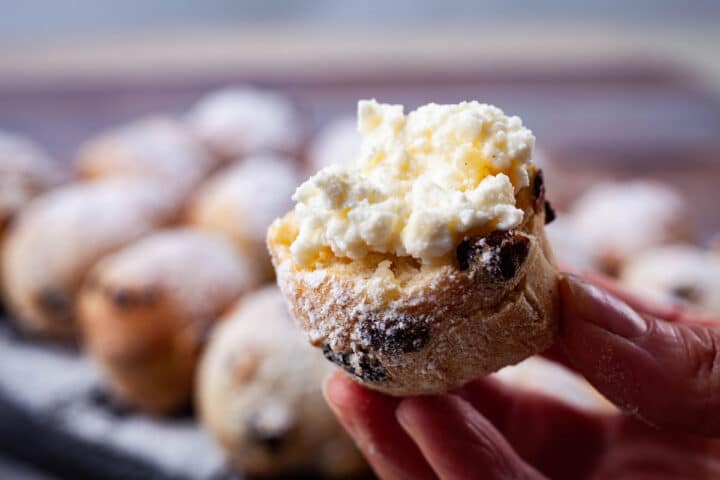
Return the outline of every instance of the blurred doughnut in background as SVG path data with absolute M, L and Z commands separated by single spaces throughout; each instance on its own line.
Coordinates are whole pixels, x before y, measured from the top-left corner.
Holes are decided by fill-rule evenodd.
M 162 188 L 171 188 L 181 196 L 186 195 L 216 166 L 215 161 L 182 123 L 169 117 L 155 115 L 140 119 L 125 125 L 107 130 L 81 145 L 74 165 L 83 179 L 96 179 L 119 176 L 148 178 L 157 180 Z
M 560 263 L 561 268 L 566 265 L 576 269 L 594 271 L 599 270 L 599 262 L 592 244 L 585 235 L 578 231 L 577 226 L 566 216 L 561 214 L 554 221 L 545 226 L 545 232 L 556 259 Z
M 652 248 L 637 254 L 623 266 L 620 275 L 620 282 L 631 290 L 651 300 L 678 305 L 698 313 L 720 316 L 720 256 L 711 251 L 690 245 L 666 245 Z
M 14 216 L 30 199 L 49 188 L 57 185 L 69 175 L 56 163 L 44 149 L 27 138 L 20 135 L 0 130 L 0 252 L 7 231 Z M 0 253 L 0 301 L 2 297 L 2 257 Z
M 237 255 L 228 239 L 213 233 L 181 228 L 157 232 L 101 260 L 88 275 L 79 297 L 79 317 L 86 345 L 102 367 L 109 389 L 120 401 L 150 413 L 162 414 L 171 413 L 187 405 L 191 396 L 196 362 L 212 326 L 229 305 L 256 284 L 256 278 L 249 271 L 247 259 Z
M 72 337 L 76 335 L 75 308 L 76 295 L 87 271 L 101 258 L 159 227 L 175 220 L 179 213 L 180 206 L 175 196 L 160 188 L 156 182 L 129 178 L 118 178 L 90 183 L 71 184 L 48 192 L 32 200 L 15 219 L 3 246 L 3 282 L 9 310 L 22 329 L 31 334 L 54 337 Z
M 352 162 L 359 153 L 361 137 L 358 131 L 356 117 L 347 115 L 331 119 L 311 140 L 307 157 L 309 174 L 311 175 L 323 168 L 332 164 L 347 164 Z
M 616 408 L 589 384 L 584 378 L 561 365 L 536 355 L 515 365 L 505 367 L 490 377 L 518 389 L 541 394 L 556 399 L 573 407 L 594 412 L 609 413 L 616 412 Z
M 292 159 L 274 154 L 259 154 L 248 157 L 245 161 L 236 163 L 220 171 L 201 186 L 190 202 L 187 222 L 197 227 L 219 232 L 231 239 L 239 251 L 251 261 L 258 277 L 264 280 L 271 280 L 274 274 L 265 242 L 267 230 L 272 221 L 282 215 L 292 207 L 291 197 L 302 179 L 296 164 Z
M 324 401 L 321 390 L 322 380 L 333 371 L 333 367 L 309 345 L 297 330 L 277 287 L 271 286 L 245 297 L 215 330 L 201 364 L 196 395 L 202 422 L 221 446 L 232 465 L 240 472 L 250 475 L 284 477 L 292 473 L 314 472 L 337 478 L 343 478 L 366 471 L 367 467 L 352 442 L 347 436 Z
M 639 181 L 626 182 L 602 183 L 595 185 L 577 199 L 566 216 L 574 225 L 574 231 L 582 238 L 581 242 L 589 246 L 597 260 L 600 269 L 606 273 L 617 274 L 623 264 L 635 255 L 653 246 L 685 241 L 692 242 L 696 237 L 690 206 L 682 195 L 669 186 L 657 182 Z
M 55 186 L 68 177 L 67 173 L 44 149 L 27 138 L 20 135 L 0 130 L 0 234 L 3 227 L 31 198 L 48 189 Z
M 272 152 L 288 154 L 296 153 L 303 140 L 303 128 L 296 108 L 288 98 L 276 92 L 245 87 L 232 87 L 210 93 L 200 99 L 188 114 L 187 119 L 192 130 L 220 162 L 235 160 L 250 154 Z

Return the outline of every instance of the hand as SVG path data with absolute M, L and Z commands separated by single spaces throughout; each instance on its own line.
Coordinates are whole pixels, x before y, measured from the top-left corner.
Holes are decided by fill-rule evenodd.
M 326 399 L 381 479 L 454 479 L 625 478 L 720 478 L 720 441 L 710 437 L 720 435 L 720 330 L 707 319 L 687 314 L 678 309 L 653 305 L 622 292 L 612 283 L 599 277 L 591 279 L 595 285 L 572 275 L 561 280 L 561 334 L 551 355 L 582 374 L 625 413 L 593 413 L 576 409 L 544 395 L 517 390 L 490 378 L 479 379 L 445 395 L 396 398 L 365 389 L 338 372 L 325 384 Z

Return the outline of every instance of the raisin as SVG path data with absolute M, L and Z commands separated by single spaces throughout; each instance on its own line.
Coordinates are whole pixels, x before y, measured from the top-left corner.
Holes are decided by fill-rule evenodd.
M 538 170 L 535 176 L 533 183 L 533 195 L 536 200 L 543 198 L 545 194 L 544 177 L 542 170 Z
M 514 277 L 517 271 L 527 257 L 529 250 L 529 239 L 522 237 L 513 237 L 512 241 L 504 242 L 500 247 L 500 252 L 499 256 L 500 264 L 500 270 L 503 277 L 508 280 Z
M 695 287 L 691 285 L 679 285 L 672 288 L 671 292 L 672 296 L 687 303 L 692 304 L 697 304 L 701 302 L 702 296 L 701 292 Z
M 421 350 L 428 343 L 430 332 L 429 326 L 426 322 L 419 320 L 409 321 L 404 319 L 400 319 L 395 321 L 381 322 L 374 320 L 363 322 L 360 328 L 361 337 L 365 342 L 378 351 L 391 354 L 396 353 L 409 353 Z
M 473 247 L 468 239 L 464 239 L 458 246 L 456 250 L 456 257 L 458 261 L 459 267 L 462 271 L 468 270 L 470 263 L 469 264 L 473 251 Z
M 114 417 L 117 418 L 122 418 L 131 414 L 134 410 L 129 406 L 119 401 L 114 397 L 104 388 L 98 385 L 91 388 L 87 393 L 89 401 L 91 404 L 104 410 Z
M 61 289 L 54 287 L 44 287 L 39 293 L 37 297 L 37 302 L 39 306 L 44 312 L 60 321 L 70 322 L 72 319 L 72 301 L 69 295 Z
M 121 309 L 125 309 L 129 308 L 132 304 L 134 300 L 133 295 L 128 291 L 122 288 L 112 291 L 110 294 L 112 301 L 117 308 Z
M 544 202 L 545 218 L 545 224 L 548 224 L 555 220 L 557 215 L 554 209 L 548 200 Z
M 460 270 L 468 270 L 472 266 L 476 266 L 485 270 L 497 277 L 501 277 L 506 280 L 513 278 L 529 253 L 529 238 L 510 231 L 496 231 L 485 237 L 466 239 L 457 247 L 456 253 Z
M 352 362 L 353 353 L 349 352 L 336 352 L 331 349 L 329 345 L 325 345 L 323 349 L 323 354 L 326 359 L 341 367 L 347 372 L 359 379 L 368 382 L 383 382 L 389 379 L 389 375 L 387 371 L 377 359 L 370 358 L 367 352 L 360 350 L 354 354 L 358 360 L 358 364 L 356 368 Z
M 269 452 L 277 453 L 281 450 L 286 440 L 289 429 L 288 427 L 269 429 L 262 426 L 260 420 L 260 415 L 256 413 L 249 416 L 246 422 L 246 428 L 249 438 L 252 442 L 261 446 Z

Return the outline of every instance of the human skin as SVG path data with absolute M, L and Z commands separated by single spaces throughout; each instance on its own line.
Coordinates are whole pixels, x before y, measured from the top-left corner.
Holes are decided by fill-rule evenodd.
M 560 282 L 561 310 L 561 331 L 556 345 L 544 355 L 562 363 L 580 373 L 621 410 L 617 413 L 597 413 L 580 410 L 538 393 L 522 391 L 489 378 L 479 379 L 443 395 L 396 398 L 368 390 L 338 372 L 325 383 L 325 397 L 340 421 L 354 439 L 380 478 L 387 480 L 440 478 L 444 480 L 467 479 L 618 478 L 720 478 L 720 439 L 720 382 L 720 319 L 691 315 L 677 308 L 652 304 L 626 293 L 609 279 L 591 275 L 565 275 Z

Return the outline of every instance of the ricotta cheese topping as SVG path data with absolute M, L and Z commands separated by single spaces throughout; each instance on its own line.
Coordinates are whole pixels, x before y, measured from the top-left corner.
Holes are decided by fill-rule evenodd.
M 424 263 L 431 263 L 450 253 L 466 234 L 491 229 L 508 230 L 523 222 L 523 211 L 515 206 L 515 194 L 530 183 L 528 169 L 535 139 L 531 131 L 523 126 L 519 116 L 507 116 L 499 108 L 474 101 L 450 105 L 427 104 L 405 116 L 402 105 L 381 104 L 373 100 L 361 100 L 358 105 L 358 129 L 362 136 L 362 143 L 356 159 L 349 166 L 333 165 L 320 171 L 299 187 L 294 195 L 297 235 L 291 245 L 291 252 L 296 263 L 306 266 L 314 263 L 330 250 L 335 256 L 359 259 L 372 252 L 414 257 Z

